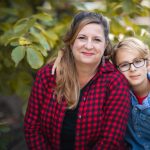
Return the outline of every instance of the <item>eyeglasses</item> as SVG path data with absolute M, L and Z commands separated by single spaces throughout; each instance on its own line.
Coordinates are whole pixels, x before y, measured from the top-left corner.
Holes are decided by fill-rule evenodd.
M 121 64 L 117 66 L 120 71 L 123 72 L 130 70 L 131 66 L 131 64 L 133 64 L 135 68 L 139 68 L 145 65 L 145 63 L 147 59 L 141 58 L 137 59 L 135 59 L 132 63 L 126 62 Z

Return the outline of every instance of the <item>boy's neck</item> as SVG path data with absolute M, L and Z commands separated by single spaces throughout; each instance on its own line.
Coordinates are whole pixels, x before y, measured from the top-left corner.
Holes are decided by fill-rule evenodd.
M 150 91 L 150 83 L 147 79 L 146 83 L 144 83 L 140 85 L 133 88 L 133 90 L 136 96 L 140 97 L 144 97 L 148 95 Z

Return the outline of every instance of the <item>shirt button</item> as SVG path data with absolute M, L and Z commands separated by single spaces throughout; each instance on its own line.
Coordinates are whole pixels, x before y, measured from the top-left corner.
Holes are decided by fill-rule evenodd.
M 142 135 L 138 134 L 137 133 L 138 137 L 142 137 L 140 136 Z
M 135 113 L 138 109 L 136 108 L 134 109 Z
M 84 96 L 83 101 L 86 101 L 86 98 Z
M 83 117 L 80 115 L 77 117 L 80 119 Z

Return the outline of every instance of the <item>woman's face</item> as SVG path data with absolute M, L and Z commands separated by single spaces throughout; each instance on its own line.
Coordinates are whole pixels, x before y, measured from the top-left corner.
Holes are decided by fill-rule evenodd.
M 93 23 L 92 23 L 83 27 L 79 33 L 78 34 L 72 46 L 72 50 L 75 60 L 76 65 L 81 65 L 85 64 L 89 66 L 91 65 L 91 66 L 99 64 L 103 55 L 105 50 L 106 44 L 103 27 L 101 25 Z
M 135 88 L 141 85 L 146 83 L 147 81 L 147 70 L 146 61 L 144 61 L 143 66 L 139 65 L 141 62 L 139 58 L 141 58 L 139 53 L 140 52 L 136 51 L 121 50 L 117 52 L 116 58 L 117 66 L 121 65 L 122 66 L 124 67 L 128 64 L 126 63 L 131 63 L 135 62 L 135 64 L 140 66 L 141 67 L 137 68 L 132 64 L 130 64 L 130 69 L 126 71 L 123 72 L 121 71 L 127 79 L 132 87 L 134 88 L 135 86 Z

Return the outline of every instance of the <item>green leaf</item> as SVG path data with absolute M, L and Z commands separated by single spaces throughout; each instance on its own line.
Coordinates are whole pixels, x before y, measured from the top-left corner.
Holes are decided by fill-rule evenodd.
M 51 30 L 47 30 L 46 35 L 48 38 L 54 41 L 60 40 L 59 39 L 59 38 L 57 34 Z
M 52 29 L 46 30 L 39 24 L 37 23 L 36 22 L 35 26 L 39 31 L 40 29 L 40 32 L 44 35 L 47 40 L 47 41 L 51 47 L 52 49 L 59 38 L 57 34 L 55 32 L 54 33 Z M 49 50 L 51 49 L 46 49 Z
M 37 38 L 39 42 L 43 47 L 44 48 L 47 50 L 51 49 L 50 48 L 50 47 L 46 39 L 41 32 L 39 32 L 33 28 L 32 28 L 30 33 L 35 37 Z
M 6 46 L 11 42 L 17 39 L 18 39 L 26 33 L 24 31 L 16 33 L 13 32 L 13 30 L 10 30 L 6 32 L 1 36 L 0 37 L 0 43 L 5 45 Z
M 32 42 L 28 39 L 24 37 L 20 37 L 19 40 L 19 45 L 23 46 L 26 45 L 31 45 Z
M 50 14 L 44 13 L 40 13 L 33 16 L 33 17 L 40 20 L 45 21 L 51 21 L 53 19 L 52 16 L 48 15 Z
M 48 54 L 46 49 L 44 49 L 41 45 L 37 44 L 32 44 L 32 46 L 31 47 L 35 50 L 40 51 L 43 56 L 47 57 Z
M 23 24 L 18 25 L 14 27 L 14 33 L 21 32 L 25 30 L 26 24 L 27 23 L 23 23 Z
M 63 24 L 59 24 L 53 28 L 53 32 L 54 32 L 59 35 L 59 34 L 64 33 L 65 30 L 66 32 L 66 26 Z
M 111 29 L 111 32 L 115 34 L 115 35 L 119 35 L 121 32 L 123 34 L 125 31 L 125 27 L 122 26 L 121 22 L 121 18 L 119 17 L 114 17 L 113 19 L 112 17 L 111 23 L 111 27 L 110 25 Z
M 11 41 L 10 44 L 11 46 L 15 47 L 19 46 L 19 42 L 18 39 L 15 39 Z
M 8 30 L 8 31 L 4 33 L 4 34 L 0 36 L 0 43 L 5 45 L 6 47 L 7 43 L 9 43 L 9 39 L 14 38 L 14 36 L 12 30 Z
M 52 49 L 55 45 L 57 41 L 58 43 L 59 38 L 57 34 L 51 30 L 48 30 L 44 32 L 43 33 L 47 39 L 48 42 Z
M 11 56 L 14 62 L 15 62 L 15 66 L 17 66 L 20 61 L 24 58 L 25 54 L 25 47 L 23 46 L 19 46 L 15 48 L 14 48 L 11 54 Z
M 14 8 L 2 7 L 2 4 L 1 6 L 1 10 L 0 17 L 7 14 L 11 15 L 15 15 L 14 16 L 18 14 L 17 10 Z
M 126 1 L 122 1 L 123 8 L 124 12 L 128 14 L 131 13 L 135 11 L 135 6 L 136 8 L 135 4 L 136 6 L 135 2 L 134 4 L 132 0 L 124 0 Z
M 31 67 L 35 69 L 36 69 L 40 68 L 43 64 L 44 62 L 43 57 L 39 51 L 37 51 L 30 47 L 28 47 L 27 50 L 27 60 Z
M 20 19 L 14 26 L 14 31 L 15 33 L 22 32 L 27 32 L 34 24 L 36 20 L 34 19 L 36 18 L 29 18 L 31 19 L 27 18 L 22 18 L 24 19 Z

